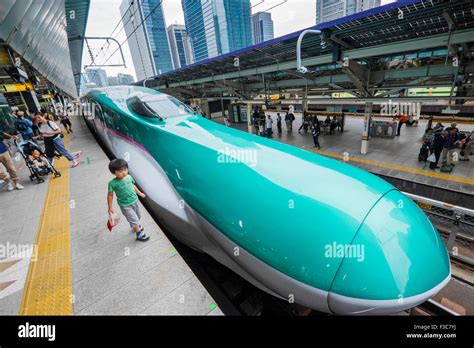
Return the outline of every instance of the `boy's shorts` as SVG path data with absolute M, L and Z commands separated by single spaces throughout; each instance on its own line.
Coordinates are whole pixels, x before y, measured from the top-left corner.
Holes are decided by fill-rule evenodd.
M 139 225 L 141 217 L 140 210 L 138 204 L 138 202 L 128 206 L 122 207 L 120 207 L 122 213 L 125 217 L 126 219 L 129 223 L 131 228 L 132 228 Z

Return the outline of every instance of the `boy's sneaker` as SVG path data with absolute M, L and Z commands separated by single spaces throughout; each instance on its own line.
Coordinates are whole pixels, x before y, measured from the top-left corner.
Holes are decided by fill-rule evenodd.
M 7 190 L 10 191 L 14 190 L 15 186 L 14 188 L 13 182 L 10 181 L 7 186 Z
M 149 240 L 149 236 L 145 233 L 143 229 L 141 230 L 137 233 L 137 235 L 136 239 L 139 241 L 147 241 Z

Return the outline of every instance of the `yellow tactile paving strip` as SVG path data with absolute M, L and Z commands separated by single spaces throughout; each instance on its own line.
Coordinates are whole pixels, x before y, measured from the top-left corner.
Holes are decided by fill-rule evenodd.
M 385 163 L 351 156 L 349 159 L 348 163 L 353 162 L 368 164 L 368 165 L 375 166 L 392 169 L 404 172 L 412 173 L 453 182 L 457 182 L 472 185 L 474 185 L 474 180 L 466 178 L 458 177 L 451 175 L 434 172 L 431 171 L 418 169 L 402 166 Z M 343 155 L 325 151 L 308 149 L 311 151 L 325 156 L 334 158 L 339 159 L 344 159 Z
M 62 173 L 61 177 L 55 178 L 51 176 L 38 231 L 35 242 L 38 252 L 36 261 L 32 260 L 30 264 L 23 294 L 22 302 L 20 308 L 20 315 L 72 315 L 73 311 L 72 302 L 72 283 L 70 237 L 70 213 L 69 164 L 66 158 L 62 157 L 55 161 L 55 167 Z M 69 138 L 66 134 L 64 139 L 65 145 L 69 149 Z

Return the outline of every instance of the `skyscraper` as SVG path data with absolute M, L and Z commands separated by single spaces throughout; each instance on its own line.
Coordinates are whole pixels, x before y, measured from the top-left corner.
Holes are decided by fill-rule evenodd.
M 128 74 L 118 73 L 117 77 L 117 81 L 118 85 L 126 85 L 134 83 L 134 79 L 133 76 Z
M 381 0 L 316 0 L 316 24 L 329 21 L 359 12 L 367 10 L 381 5 Z
M 166 26 L 162 6 L 160 0 L 123 0 L 120 7 L 123 23 L 127 37 L 129 37 L 128 41 L 137 77 L 140 80 L 159 74 L 164 73 L 173 69 L 173 63 L 171 58 L 170 47 L 166 30 Z
M 191 41 L 184 25 L 170 25 L 168 28 L 168 34 L 173 62 L 175 69 L 194 63 L 194 58 L 193 54 Z
M 192 42 L 195 60 L 197 61 L 243 48 L 252 45 L 251 18 L 250 0 L 182 0 L 182 4 L 187 31 Z
M 107 87 L 108 85 L 108 78 L 105 70 L 100 68 L 90 68 L 90 67 L 85 69 L 85 73 L 87 82 L 90 84 L 94 84 L 98 86 L 99 87 Z
M 119 85 L 118 81 L 118 77 L 116 76 L 111 76 L 109 77 L 108 78 L 108 85 L 111 86 L 115 86 Z
M 267 12 L 258 12 L 252 16 L 253 42 L 255 44 L 260 43 L 274 38 L 274 28 L 271 13 Z

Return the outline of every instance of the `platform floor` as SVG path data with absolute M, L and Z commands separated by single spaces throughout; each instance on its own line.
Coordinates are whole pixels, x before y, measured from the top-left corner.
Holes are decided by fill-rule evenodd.
M 310 131 L 306 133 L 297 131 L 301 124 L 301 115 L 296 114 L 296 119 L 293 125 L 293 132 L 289 134 L 283 121 L 283 131 L 281 135 L 277 135 L 276 118 L 276 112 L 269 112 L 273 119 L 273 140 L 282 142 L 337 159 L 343 160 L 345 152 L 349 155 L 349 164 L 353 165 L 374 173 L 427 185 L 474 195 L 474 156 L 471 156 L 470 161 L 462 162 L 457 162 L 453 172 L 448 174 L 430 170 L 427 164 L 418 161 L 418 155 L 421 144 L 421 139 L 426 128 L 427 121 L 421 120 L 418 127 L 402 127 L 400 136 L 393 139 L 377 138 L 372 138 L 369 143 L 369 153 L 365 155 L 360 154 L 363 119 L 359 117 L 346 117 L 344 133 L 338 132 L 334 135 L 321 135 L 319 139 L 321 150 L 312 149 L 314 145 Z M 474 131 L 474 125 L 459 124 L 458 129 Z M 248 132 L 247 124 L 234 124 L 230 126 Z M 223 118 L 218 118 L 213 120 L 223 124 Z
M 65 138 L 72 151 L 81 151 L 80 165 L 72 170 L 63 158 L 56 163 L 64 175 L 41 184 L 34 184 L 29 181 L 27 169 L 21 161 L 16 162 L 25 190 L 8 192 L 3 188 L 0 192 L 0 249 L 36 245 L 38 259 L 32 262 L 28 255 L 14 255 L 11 251 L 0 255 L 0 315 L 28 314 L 33 315 L 72 315 L 89 315 L 93 314 L 114 315 L 222 315 L 221 310 L 146 210 L 141 205 L 143 225 L 150 236 L 150 242 L 137 242 L 124 218 L 111 233 L 106 229 L 107 213 L 106 199 L 107 183 L 112 177 L 107 168 L 108 159 L 87 128 L 82 119 L 74 119 L 74 134 Z M 115 201 L 115 209 L 119 211 Z

